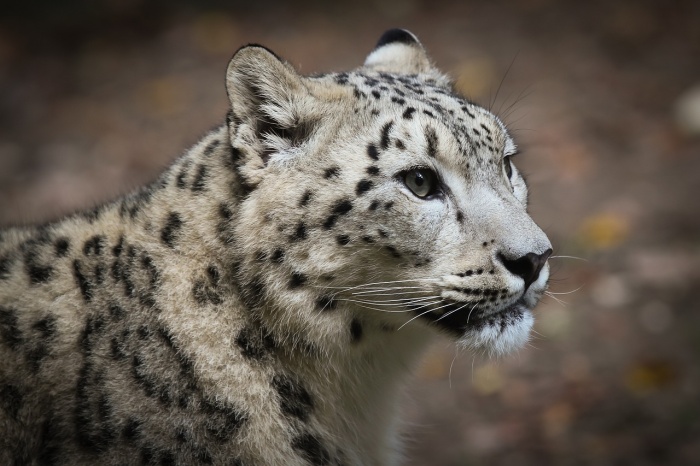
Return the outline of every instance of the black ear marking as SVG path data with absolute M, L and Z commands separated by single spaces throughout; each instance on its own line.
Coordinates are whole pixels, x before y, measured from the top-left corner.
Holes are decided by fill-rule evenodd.
M 418 40 L 413 34 L 408 31 L 403 29 L 395 28 L 396 29 L 391 29 L 384 32 L 376 44 L 375 49 L 392 43 L 402 43 L 408 45 L 419 44 Z
M 267 47 L 263 45 L 255 43 L 250 43 L 243 46 L 239 47 L 233 55 L 234 57 L 240 52 L 245 49 L 250 48 L 259 48 L 264 50 L 272 55 L 277 59 L 282 62 L 285 61 L 273 51 Z

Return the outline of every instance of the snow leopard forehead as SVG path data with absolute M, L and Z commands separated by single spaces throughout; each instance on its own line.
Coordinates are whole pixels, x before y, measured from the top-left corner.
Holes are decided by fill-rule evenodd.
M 362 113 L 371 118 L 393 117 L 397 124 L 407 123 L 411 129 L 427 131 L 426 139 L 431 139 L 431 132 L 449 139 L 455 146 L 455 150 L 435 154 L 437 158 L 449 163 L 463 166 L 476 164 L 481 167 L 491 165 L 497 167 L 501 157 L 513 155 L 517 152 L 517 147 L 502 120 L 486 109 L 458 93 L 449 78 L 432 69 L 427 73 L 401 73 L 369 70 L 363 67 L 356 70 L 312 76 L 311 80 L 337 84 L 352 89 L 352 98 L 355 102 L 355 113 Z

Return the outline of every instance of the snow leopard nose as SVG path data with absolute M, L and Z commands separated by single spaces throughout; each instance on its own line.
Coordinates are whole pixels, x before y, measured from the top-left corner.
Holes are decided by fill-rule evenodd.
M 524 281 L 526 291 L 533 282 L 537 280 L 541 271 L 552 252 L 551 248 L 540 254 L 532 253 L 532 252 L 514 260 L 510 259 L 499 253 L 498 257 L 508 271 L 517 276 L 521 277 Z

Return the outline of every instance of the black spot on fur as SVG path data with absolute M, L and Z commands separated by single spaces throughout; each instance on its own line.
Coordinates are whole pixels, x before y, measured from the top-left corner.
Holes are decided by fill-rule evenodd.
M 352 208 L 352 204 L 349 200 L 345 199 L 341 200 L 336 203 L 333 209 L 333 213 L 340 215 L 344 215 L 348 213 Z
M 8 278 L 9 276 L 10 268 L 12 261 L 10 257 L 4 256 L 5 257 L 0 257 L 0 280 L 3 280 Z
M 0 306 L 0 336 L 6 345 L 8 345 L 11 349 L 16 350 L 23 340 L 21 332 L 18 325 L 17 313 L 15 309 Z
M 102 209 L 99 205 L 98 207 L 93 208 L 86 211 L 82 213 L 83 218 L 85 218 L 88 222 L 92 224 L 93 223 L 97 220 L 99 219 Z
M 41 434 L 42 444 L 38 452 L 38 464 L 46 466 L 59 466 L 62 457 L 61 448 L 65 442 L 60 428 L 51 414 L 49 413 L 41 426 Z M 15 462 L 15 464 L 20 464 L 20 462 Z
M 119 257 L 121 254 L 123 250 L 124 246 L 124 237 L 125 236 L 121 235 L 116 245 L 112 248 L 112 252 L 114 256 Z
M 353 343 L 357 343 L 361 340 L 363 333 L 363 328 L 361 323 L 357 319 L 353 319 L 351 322 L 350 329 L 351 339 Z
M 365 242 L 369 244 L 373 244 L 375 241 L 371 236 L 367 235 L 364 236 L 363 235 L 361 239 Z
M 370 205 L 369 208 L 369 210 L 373 211 L 377 209 L 379 207 L 380 203 L 381 202 L 377 200 L 373 200 Z
M 473 119 L 476 117 L 475 114 L 470 111 L 467 106 L 462 106 L 461 109 L 462 110 L 471 118 Z
M 203 399 L 201 402 L 203 412 L 207 415 L 208 418 L 206 426 L 206 430 L 208 434 L 213 436 L 217 441 L 224 442 L 229 441 L 233 435 L 237 433 L 247 420 L 248 416 L 245 412 L 234 406 L 211 400 Z
M 215 305 L 219 304 L 223 301 L 220 296 L 217 292 L 215 288 L 208 284 L 204 280 L 200 279 L 194 282 L 192 289 L 192 293 L 195 300 L 198 304 L 203 305 L 210 303 Z
M 429 157 L 435 158 L 437 154 L 438 140 L 436 132 L 433 128 L 428 128 L 425 135 L 427 143 L 427 153 Z
M 405 149 L 405 145 L 404 144 L 401 140 L 397 139 L 396 138 L 395 143 L 396 147 L 400 150 L 404 150 Z
M 242 297 L 246 306 L 250 310 L 254 310 L 260 303 L 264 297 L 265 289 L 265 285 L 261 276 L 254 276 L 251 280 L 244 285 L 242 292 Z
M 94 282 L 98 285 L 100 285 L 104 282 L 104 278 L 106 274 L 106 269 L 104 264 L 103 263 L 99 263 L 94 266 L 93 273 Z
M 173 466 L 176 464 L 174 455 L 172 452 L 165 450 L 167 451 L 162 451 L 160 454 L 159 464 L 162 466 Z
M 189 170 L 192 164 L 191 160 L 187 160 L 182 164 L 181 169 L 176 178 L 176 186 L 181 189 L 186 189 L 186 179 L 188 175 Z
M 223 219 L 227 220 L 231 220 L 233 213 L 227 205 L 223 203 L 219 205 L 219 214 Z
M 405 119 L 412 119 L 413 115 L 416 110 L 416 109 L 412 107 L 407 107 L 402 116 Z
M 41 338 L 46 339 L 50 339 L 55 335 L 57 327 L 56 324 L 56 318 L 52 316 L 48 316 L 38 321 L 31 327 L 38 332 Z
M 374 144 L 369 144 L 367 148 L 367 152 L 369 157 L 373 160 L 375 160 L 375 161 L 379 159 L 379 156 L 377 148 Z
M 220 273 L 218 268 L 214 265 L 209 265 L 206 270 L 207 276 L 209 277 L 209 281 L 212 287 L 217 287 L 219 283 L 220 279 Z
M 384 125 L 381 131 L 381 138 L 380 145 L 381 149 L 385 150 L 389 147 L 390 139 L 390 131 L 393 125 L 393 121 L 390 121 Z
M 52 277 L 53 271 L 53 267 L 49 266 L 41 266 L 34 264 L 28 264 L 28 273 L 30 280 L 32 284 L 38 284 L 47 283 Z
M 77 259 L 73 263 L 73 273 L 81 292 L 83 297 L 86 302 L 90 302 L 92 298 L 92 285 L 83 273 L 81 264 Z
M 174 247 L 174 243 L 178 237 L 183 223 L 181 219 L 179 214 L 175 212 L 171 212 L 167 217 L 165 226 L 161 229 L 161 240 L 168 246 L 172 248 Z
M 297 272 L 293 272 L 291 278 L 289 282 L 289 287 L 292 289 L 300 287 L 304 285 L 307 281 L 307 276 L 301 273 Z
M 103 250 L 104 236 L 100 235 L 95 235 L 84 242 L 83 253 L 88 256 L 93 254 L 97 256 L 101 255 Z
M 204 155 L 207 156 L 211 155 L 215 149 L 219 146 L 220 142 L 220 141 L 215 139 L 206 146 L 203 152 Z
M 386 202 L 384 207 L 386 211 L 387 210 L 391 210 L 392 206 L 393 208 L 394 203 L 393 201 L 390 201 Z
M 113 337 L 110 343 L 111 355 L 114 360 L 124 360 L 127 356 L 126 352 L 125 341 L 121 340 L 117 337 Z
M 303 222 L 299 222 L 299 223 L 293 234 L 290 236 L 290 240 L 294 241 L 303 240 L 307 238 L 307 231 L 306 226 Z
M 284 259 L 285 253 L 283 249 L 277 248 L 273 253 L 270 258 L 272 262 L 279 263 L 281 263 Z
M 435 118 L 435 115 L 431 112 L 427 110 L 423 110 L 423 113 L 428 116 L 432 118 Z
M 357 183 L 356 189 L 355 191 L 358 196 L 363 194 L 369 190 L 373 187 L 373 182 L 369 180 L 363 179 Z
M 303 195 L 299 202 L 299 207 L 304 207 L 307 205 L 311 198 L 313 193 L 312 192 L 307 190 Z
M 141 355 L 137 354 L 132 357 L 132 375 L 147 397 L 152 398 L 156 395 L 156 390 L 154 382 L 148 377 L 143 359 Z
M 352 208 L 352 203 L 346 199 L 342 199 L 337 201 L 333 208 L 330 216 L 326 220 L 323 225 L 325 229 L 331 229 L 335 224 L 337 220 L 338 216 L 347 214 Z
M 337 178 L 339 176 L 340 172 L 340 168 L 336 166 L 334 166 L 325 170 L 324 175 L 323 175 L 325 179 Z
M 235 343 L 240 349 L 244 357 L 255 360 L 260 360 L 264 358 L 270 349 L 274 347 L 274 342 L 271 341 L 271 337 L 267 337 L 259 331 L 257 331 L 250 327 L 246 327 L 241 330 L 236 338 Z
M 320 297 L 317 301 L 317 305 L 320 310 L 325 311 L 334 310 L 337 306 L 337 301 L 331 295 L 325 295 Z
M 371 93 L 375 99 L 379 99 L 381 95 L 379 91 L 373 89 Z
M 56 240 L 54 244 L 55 248 L 55 255 L 60 258 L 61 257 L 65 257 L 69 251 L 70 245 L 68 238 L 63 237 Z
M 405 99 L 398 97 L 395 96 L 391 98 L 391 101 L 398 104 L 402 106 L 406 103 Z
M 205 285 L 204 280 L 196 280 L 192 286 L 192 295 L 197 303 L 203 305 L 208 303 L 209 301 L 207 294 L 206 283 Z
M 50 239 L 46 231 L 40 230 L 38 236 L 29 240 L 24 242 L 21 246 L 22 251 L 27 273 L 32 285 L 36 285 L 46 283 L 52 279 L 54 270 L 53 266 L 45 265 L 39 263 L 40 248 L 44 245 L 48 243 Z
M 140 460 L 142 466 L 150 465 L 155 464 L 155 448 L 150 445 L 145 445 L 141 447 L 141 451 Z
M 208 171 L 207 166 L 203 165 L 199 165 L 198 169 L 191 188 L 192 192 L 200 192 L 205 189 L 206 181 L 208 175 Z
M 342 246 L 346 245 L 350 243 L 350 237 L 347 235 L 341 234 L 343 235 L 338 235 L 336 238 L 337 243 Z
M 29 366 L 33 373 L 37 373 L 41 366 L 42 361 L 49 353 L 49 347 L 43 343 L 39 343 L 34 345 L 28 350 L 26 354 L 27 362 Z
M 292 442 L 292 447 L 300 452 L 303 457 L 313 466 L 324 466 L 330 464 L 331 458 L 328 452 L 315 435 L 309 433 L 305 433 L 294 438 Z
M 101 386 L 104 382 L 102 374 L 94 369 L 90 363 L 86 362 L 80 370 L 76 391 L 76 403 L 74 419 L 78 443 L 83 449 L 91 453 L 100 453 L 106 451 L 113 443 L 117 434 L 111 421 L 112 415 L 112 408 Z M 95 387 L 98 391 L 94 392 Z
M 401 258 L 401 254 L 398 252 L 394 246 L 389 245 L 384 248 L 389 252 L 392 257 L 397 258 Z
M 234 167 L 238 166 L 239 161 L 243 158 L 243 153 L 240 148 L 232 146 L 231 145 L 230 152 L 230 159 Z
M 462 211 L 457 211 L 456 218 L 458 222 L 462 222 L 464 218 Z
M 370 175 L 374 176 L 379 174 L 380 172 L 379 168 L 373 165 L 367 167 L 366 172 L 369 176 Z
M 20 409 L 22 408 L 24 396 L 19 388 L 15 385 L 8 383 L 3 383 L 0 387 L 0 407 L 11 419 L 16 420 Z
M 304 386 L 300 382 L 285 375 L 275 375 L 271 384 L 277 392 L 280 398 L 280 406 L 282 411 L 285 415 L 295 417 L 303 421 L 307 421 L 313 409 L 313 401 L 311 396 Z

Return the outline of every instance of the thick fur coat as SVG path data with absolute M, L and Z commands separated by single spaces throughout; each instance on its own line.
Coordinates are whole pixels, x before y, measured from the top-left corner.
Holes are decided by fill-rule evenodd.
M 519 347 L 528 339 L 533 309 L 547 285 L 550 242 L 526 213 L 527 186 L 511 161 L 517 150 L 501 120 L 455 93 L 449 80 L 434 68 L 417 38 L 404 30 L 387 31 L 362 67 L 350 72 L 304 77 L 270 51 L 255 44 L 238 50 L 225 73 L 231 108 L 224 125 L 209 133 L 149 186 L 113 202 L 45 225 L 0 230 L 0 465 L 58 465 L 203 464 L 226 465 L 386 465 L 398 462 L 397 393 L 426 345 L 438 334 L 448 335 L 463 347 L 498 355 Z

